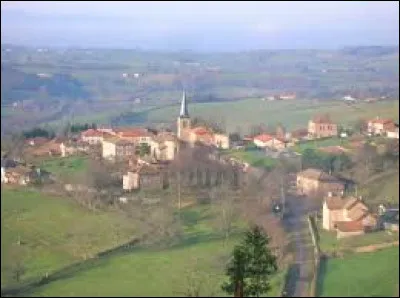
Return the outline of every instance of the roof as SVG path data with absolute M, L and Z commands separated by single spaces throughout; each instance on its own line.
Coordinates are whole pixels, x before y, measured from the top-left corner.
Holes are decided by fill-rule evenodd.
M 179 116 L 182 117 L 189 117 L 188 109 L 187 105 L 185 92 L 183 92 L 181 104 L 180 112 Z
M 389 119 L 384 119 L 376 118 L 369 121 L 369 122 L 373 124 L 389 124 L 393 123 L 394 124 L 393 120 Z
M 353 221 L 362 219 L 368 212 L 367 208 L 362 204 L 358 204 L 349 209 L 348 210 L 348 217 Z
M 160 169 L 156 168 L 158 167 L 147 165 L 142 165 L 138 170 L 139 174 L 142 175 L 158 175 L 160 173 Z
M 359 199 L 358 199 L 354 197 L 351 197 L 347 199 L 343 207 L 344 208 L 348 210 L 349 210 L 358 202 L 360 202 Z
M 25 141 L 29 143 L 32 141 L 36 144 L 43 144 L 49 141 L 50 140 L 44 137 L 33 137 L 35 138 L 30 138 Z
M 108 142 L 112 143 L 116 145 L 130 145 L 128 144 L 134 145 L 134 143 L 128 140 L 120 139 L 116 137 L 108 137 L 103 140 L 104 142 Z
M 261 134 L 256 136 L 255 135 L 254 140 L 257 140 L 263 142 L 267 142 L 273 139 L 274 137 L 272 135 L 266 134 Z
M 335 224 L 338 231 L 345 232 L 354 232 L 363 231 L 364 229 L 364 227 L 361 221 L 336 221 Z
M 330 118 L 329 115 L 317 115 L 313 117 L 311 121 L 315 123 L 326 123 L 333 124 L 333 123 Z
M 201 126 L 197 127 L 196 127 L 192 129 L 192 132 L 196 134 L 197 135 L 201 136 L 202 135 L 211 135 L 212 133 L 208 128 Z
M 134 137 L 132 138 L 139 137 L 143 137 L 150 136 L 151 134 L 148 129 L 140 127 L 127 127 L 123 128 L 118 128 L 114 129 L 115 133 L 116 134 L 121 137 Z
M 298 129 L 291 132 L 291 136 L 295 138 L 307 136 L 308 134 L 308 130 L 305 128 L 301 128 L 303 129 Z
M 325 200 L 327 207 L 330 210 L 338 210 L 342 209 L 345 203 L 345 199 L 344 201 L 341 197 L 335 196 L 331 197 L 327 197 Z
M 89 129 L 81 133 L 82 136 L 89 137 L 102 137 L 104 134 L 104 132 L 94 129 Z
M 10 169 L 8 172 L 11 173 L 16 173 L 22 175 L 27 174 L 32 171 L 32 169 L 25 166 L 19 165 L 15 167 Z
M 341 181 L 337 178 L 322 171 L 322 170 L 311 168 L 310 168 L 298 173 L 297 176 L 303 177 L 305 178 L 317 180 L 327 182 L 339 182 Z
M 348 152 L 348 150 L 340 146 L 329 146 L 325 147 L 321 147 L 317 150 L 328 153 L 337 154 Z

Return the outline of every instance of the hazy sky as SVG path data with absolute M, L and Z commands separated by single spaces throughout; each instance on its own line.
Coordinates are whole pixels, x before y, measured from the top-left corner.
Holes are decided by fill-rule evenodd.
M 204 51 L 213 50 L 223 51 L 267 48 L 271 49 L 288 48 L 336 48 L 344 46 L 365 45 L 399 45 L 399 1 L 375 2 L 360 1 L 326 2 L 313 2 L 309 1 L 299 2 L 220 2 L 216 1 L 204 2 L 199 1 L 173 2 L 145 2 L 101 1 L 97 2 L 59 1 L 49 2 L 1 1 L 1 43 L 14 43 L 18 44 L 93 47 L 108 47 L 179 50 L 188 49 Z

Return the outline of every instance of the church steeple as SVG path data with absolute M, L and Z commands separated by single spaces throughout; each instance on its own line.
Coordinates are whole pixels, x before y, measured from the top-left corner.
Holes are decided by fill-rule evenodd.
M 179 117 L 189 117 L 188 109 L 187 107 L 185 91 L 183 91 L 182 99 L 181 104 L 180 113 Z

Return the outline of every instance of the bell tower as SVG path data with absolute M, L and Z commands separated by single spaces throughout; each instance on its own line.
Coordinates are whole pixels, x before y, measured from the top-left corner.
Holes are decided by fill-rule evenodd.
M 188 131 L 191 127 L 191 122 L 188 111 L 186 99 L 185 92 L 183 92 L 179 117 L 178 116 L 177 123 L 177 135 L 179 139 L 183 140 L 187 140 L 188 138 Z

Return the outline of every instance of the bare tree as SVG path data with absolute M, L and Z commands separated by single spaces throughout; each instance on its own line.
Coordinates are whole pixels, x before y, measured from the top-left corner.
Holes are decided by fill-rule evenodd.
M 24 251 L 20 244 L 20 242 L 17 242 L 19 243 L 13 245 L 13 247 L 8 251 L 10 251 L 5 267 L 6 275 L 14 282 L 19 283 L 21 279 L 21 278 L 26 272 L 26 268 L 24 262 Z

